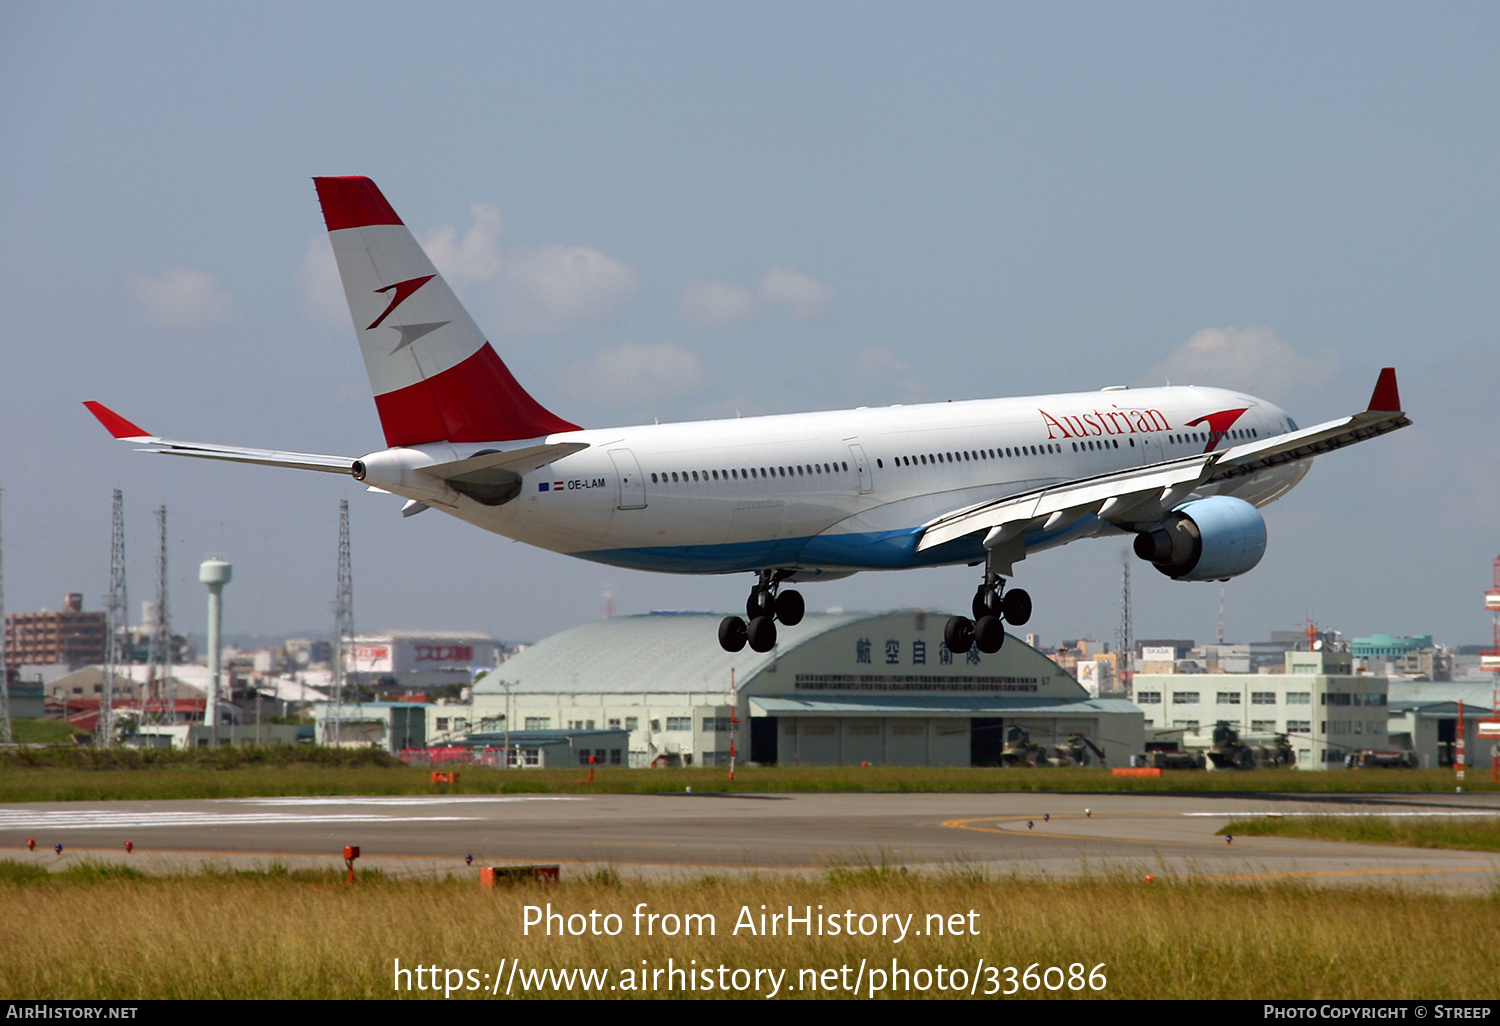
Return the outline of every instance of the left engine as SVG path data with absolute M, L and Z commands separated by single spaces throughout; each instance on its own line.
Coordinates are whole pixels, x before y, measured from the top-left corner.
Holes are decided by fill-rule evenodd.
M 1256 508 L 1244 500 L 1228 496 L 1214 496 L 1184 503 L 1168 514 L 1152 528 L 1137 534 L 1133 549 L 1138 556 L 1153 563 L 1160 572 L 1176 580 L 1222 580 L 1247 572 L 1259 562 L 1265 552 L 1267 536 L 1264 520 Z

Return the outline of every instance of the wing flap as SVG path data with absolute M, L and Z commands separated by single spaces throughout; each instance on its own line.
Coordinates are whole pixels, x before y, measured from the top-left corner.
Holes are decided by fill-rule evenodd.
M 1048 487 L 963 509 L 936 519 L 927 524 L 917 550 L 922 551 L 976 532 L 1010 528 L 1002 533 L 1012 538 L 1037 521 L 1044 523 L 1060 513 L 1058 524 L 1070 522 L 1087 513 L 1100 512 L 1114 502 L 1111 516 L 1134 511 L 1147 501 L 1167 495 L 1184 485 L 1202 480 L 1204 465 L 1218 454 L 1211 453 L 1151 466 Z

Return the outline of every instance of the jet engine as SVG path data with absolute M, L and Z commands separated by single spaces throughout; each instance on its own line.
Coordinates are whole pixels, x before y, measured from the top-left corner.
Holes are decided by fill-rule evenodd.
M 1165 516 L 1156 526 L 1137 534 L 1133 549 L 1138 556 L 1153 563 L 1160 572 L 1176 580 L 1206 580 L 1225 579 L 1247 572 L 1259 562 L 1265 551 L 1267 536 L 1264 521 L 1257 509 L 1246 501 L 1229 496 L 1214 496 L 1184 503 Z

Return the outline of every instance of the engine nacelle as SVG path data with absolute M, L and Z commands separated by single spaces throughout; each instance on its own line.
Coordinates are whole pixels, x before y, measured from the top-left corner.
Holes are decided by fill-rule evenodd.
M 1228 496 L 1214 496 L 1185 503 L 1175 509 L 1152 529 L 1137 534 L 1133 549 L 1138 556 L 1153 563 L 1163 574 L 1178 580 L 1207 580 L 1224 579 L 1247 572 L 1259 562 L 1265 552 L 1267 537 L 1264 520 L 1256 508 L 1244 500 Z

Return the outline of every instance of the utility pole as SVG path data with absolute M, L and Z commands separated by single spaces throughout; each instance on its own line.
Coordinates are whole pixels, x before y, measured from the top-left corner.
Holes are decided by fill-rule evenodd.
M 175 723 L 176 699 L 175 682 L 172 675 L 171 626 L 168 604 L 167 510 L 163 503 L 156 512 L 158 543 L 156 560 L 155 619 L 149 645 L 148 685 L 143 691 L 141 706 L 141 723 Z M 156 700 L 155 707 L 150 703 L 153 696 Z
M 9 704 L 8 665 L 5 652 L 5 646 L 9 638 L 9 632 L 5 625 L 3 578 L 3 533 L 0 533 L 0 743 L 11 743 L 13 739 Z M 0 498 L 3 498 L 3 490 L 0 490 Z
M 1123 563 L 1121 602 L 1121 618 L 1117 636 L 1117 641 L 1120 669 L 1119 674 L 1127 696 L 1133 695 L 1133 670 L 1134 648 L 1130 575 L 1130 557 L 1128 552 Z
M 117 670 L 128 661 L 125 642 L 128 629 L 128 602 L 126 590 L 123 508 L 122 490 L 114 489 L 113 496 L 112 531 L 110 566 L 110 588 L 106 605 L 106 622 L 107 626 L 106 653 L 100 711 L 95 734 L 96 743 L 108 746 L 114 745 L 113 685 Z
M 352 573 L 348 505 L 346 498 L 340 502 L 340 511 L 337 580 L 334 607 L 335 612 L 333 690 L 330 714 L 325 720 L 325 744 L 338 745 L 341 741 L 341 720 L 350 659 L 353 655 L 354 638 Z M 358 697 L 356 685 L 356 705 Z

